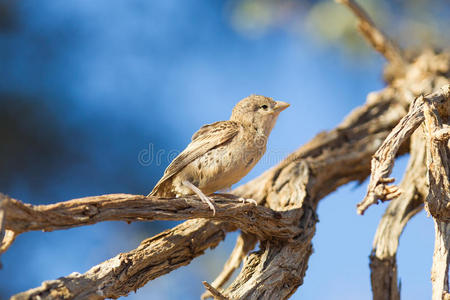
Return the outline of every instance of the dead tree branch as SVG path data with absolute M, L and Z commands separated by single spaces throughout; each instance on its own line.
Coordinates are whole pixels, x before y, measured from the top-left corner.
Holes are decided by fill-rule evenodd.
M 425 130 L 425 135 L 427 139 L 427 149 L 428 155 L 427 160 L 429 191 L 426 201 L 426 208 L 434 218 L 435 224 L 435 245 L 431 277 L 433 290 L 432 295 L 432 300 L 440 300 L 450 297 L 448 277 L 450 260 L 450 221 L 449 217 L 450 199 L 450 149 L 448 141 L 445 137 L 449 135 L 439 133 L 448 128 L 443 126 L 442 120 L 448 125 L 450 118 L 450 99 L 444 104 L 440 106 L 433 102 L 429 101 L 425 101 L 424 106 Z
M 261 239 L 280 238 L 288 239 L 300 233 L 295 220 L 289 216 L 294 212 L 277 212 L 263 206 L 256 206 L 252 204 L 239 202 L 233 195 L 226 196 L 218 195 L 213 196 L 216 207 L 216 213 L 214 217 L 209 207 L 195 197 L 188 197 L 169 199 L 123 194 L 110 194 L 106 195 L 81 198 L 49 205 L 35 205 L 26 204 L 3 195 L 3 209 L 5 216 L 4 225 L 6 229 L 12 231 L 17 235 L 24 232 L 40 230 L 45 231 L 51 231 L 98 223 L 104 221 L 127 221 L 182 220 L 200 218 L 211 218 L 228 222 L 243 230 L 254 234 Z
M 188 264 L 196 257 L 203 254 L 206 249 L 215 247 L 224 239 L 226 232 L 235 229 L 224 223 L 220 223 L 203 219 L 196 219 L 187 221 L 173 228 L 141 242 L 139 247 L 129 252 L 120 254 L 92 268 L 83 274 L 73 273 L 68 276 L 45 282 L 39 287 L 13 296 L 11 300 L 40 299 L 93 299 L 118 298 L 138 289 L 151 280 L 168 273 L 177 268 Z
M 217 277 L 211 285 L 215 288 L 223 288 L 223 287 L 229 279 L 236 269 L 238 269 L 241 263 L 248 253 L 250 251 L 254 248 L 257 242 L 256 236 L 242 232 L 237 239 L 235 247 L 229 257 L 225 264 L 221 273 Z M 201 299 L 205 299 L 209 298 L 213 296 L 208 290 L 201 297 Z
M 378 226 L 374 239 L 372 252 L 370 256 L 371 280 L 373 296 L 373 300 L 400 300 L 400 291 L 398 286 L 398 282 L 396 256 L 400 237 L 408 221 L 415 215 L 422 210 L 424 200 L 427 194 L 428 190 L 424 174 L 426 174 L 426 161 L 425 140 L 421 133 L 417 131 L 411 137 L 410 158 L 405 175 L 399 187 L 403 192 L 399 197 L 391 202 L 385 212 Z
M 407 114 L 392 131 L 375 154 L 372 160 L 372 171 L 367 193 L 363 201 L 359 204 L 357 210 L 359 214 L 363 214 L 367 208 L 373 204 L 377 204 L 379 200 L 383 201 L 390 200 L 399 196 L 401 192 L 396 185 L 386 185 L 393 182 L 396 179 L 388 177 L 391 173 L 398 150 L 404 141 L 410 137 L 413 132 L 417 129 L 424 119 L 424 98 L 428 101 L 434 102 L 442 104 L 448 100 L 450 96 L 450 85 L 446 85 L 436 92 L 425 96 L 421 96 L 415 100 Z
M 228 300 L 228 298 L 227 298 L 221 294 L 218 290 L 211 285 L 205 281 L 202 282 L 205 287 L 214 299 L 221 300 Z
M 443 126 L 442 119 L 447 123 L 450 118 L 450 85 L 446 86 L 447 97 L 447 101 L 440 103 L 435 103 L 429 100 L 424 102 L 425 134 L 427 138 L 427 147 L 429 152 L 427 161 L 428 169 L 428 177 L 430 188 L 426 203 L 426 208 L 435 219 L 439 221 L 450 222 L 450 150 L 448 146 L 448 142 L 440 132 L 448 128 Z
M 358 27 L 362 34 L 365 39 L 381 54 L 390 62 L 398 67 L 402 67 L 406 65 L 403 54 L 399 47 L 392 41 L 380 30 L 377 27 L 366 12 L 357 3 L 352 0 L 336 0 L 336 2 L 340 3 L 348 7 L 355 15 L 359 20 Z
M 446 222 L 442 222 L 435 219 L 435 245 L 433 257 L 433 261 L 431 273 L 432 289 L 432 300 L 450 299 L 448 276 L 450 260 L 450 223 Z

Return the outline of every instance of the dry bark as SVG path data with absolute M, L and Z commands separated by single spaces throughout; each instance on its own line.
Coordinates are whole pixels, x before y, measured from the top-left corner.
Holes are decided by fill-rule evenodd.
M 450 95 L 442 105 L 431 101 L 424 101 L 425 135 L 427 139 L 427 162 L 429 190 L 428 196 L 426 199 L 426 208 L 434 218 L 435 224 L 435 245 L 431 275 L 432 285 L 432 300 L 438 300 L 450 298 L 448 277 L 450 258 L 450 225 L 449 221 L 450 195 L 450 148 L 448 145 L 448 134 L 442 134 L 442 132 L 449 129 L 443 125 L 449 125 L 450 115 Z M 450 94 L 450 84 L 447 91 Z
M 421 133 L 417 132 L 412 135 L 411 142 L 410 158 L 405 175 L 399 187 L 403 192 L 399 197 L 391 202 L 385 212 L 378 226 L 374 239 L 372 252 L 370 256 L 371 280 L 373 296 L 373 300 L 400 300 L 400 293 L 398 282 L 396 255 L 400 237 L 408 221 L 423 208 L 423 202 L 427 194 L 427 187 L 425 175 L 426 171 L 426 161 L 425 140 Z
M 393 188 L 388 189 L 384 184 L 393 182 L 394 178 L 388 178 L 393 167 L 395 157 L 401 144 L 415 131 L 411 146 L 411 158 L 404 178 L 399 189 L 395 189 L 403 192 L 396 195 L 401 197 L 391 202 L 384 215 L 377 230 L 371 257 L 371 280 L 374 299 L 400 299 L 400 293 L 397 284 L 397 274 L 396 255 L 399 237 L 410 218 L 420 210 L 422 201 L 426 201 L 427 210 L 436 218 L 436 244 L 435 255 L 435 265 L 440 267 L 439 271 L 433 271 L 433 278 L 440 277 L 434 281 L 439 282 L 433 299 L 440 299 L 437 294 L 442 295 L 444 286 L 448 287 L 448 263 L 444 267 L 443 262 L 448 259 L 447 254 L 448 245 L 447 227 L 445 226 L 447 206 L 450 195 L 449 183 L 447 142 L 444 138 L 448 136 L 438 118 L 438 110 L 448 119 L 450 103 L 450 86 L 448 83 L 435 93 L 418 97 L 411 106 L 409 112 L 395 127 L 377 151 L 372 160 L 372 172 L 367 194 L 362 203 L 358 205 L 358 212 L 362 213 L 370 204 L 377 203 L 377 199 L 382 199 L 396 198 L 387 196 Z M 416 130 L 425 120 L 427 139 L 426 144 L 422 132 Z
M 450 254 L 449 250 L 450 248 L 450 223 L 440 221 L 435 219 L 435 247 L 433 257 L 433 261 L 431 273 L 432 289 L 432 300 L 438 300 L 447 299 L 450 297 L 449 290 L 448 274 L 449 270 L 450 258 L 449 260 Z
M 219 300 L 227 300 L 229 299 L 224 296 L 223 296 L 221 292 L 220 292 L 215 288 L 211 285 L 205 281 L 202 282 L 202 283 L 213 298 Z
M 5 214 L 4 225 L 6 229 L 12 231 L 17 235 L 24 232 L 40 230 L 45 231 L 51 231 L 98 223 L 104 221 L 127 221 L 182 220 L 200 218 L 212 218 L 228 222 L 243 230 L 254 234 L 261 239 L 267 239 L 274 238 L 287 239 L 300 233 L 296 220 L 290 217 L 291 212 L 277 212 L 262 206 L 256 206 L 250 203 L 243 203 L 231 195 L 216 195 L 211 198 L 215 200 L 216 212 L 215 216 L 206 204 L 193 197 L 173 198 L 158 198 L 139 195 L 117 194 L 88 197 L 47 205 L 29 205 L 8 197 L 0 195 L 3 199 L 3 210 Z
M 120 254 L 100 264 L 93 267 L 84 274 L 74 273 L 56 280 L 46 281 L 39 287 L 13 296 L 11 300 L 36 299 L 94 299 L 117 298 L 121 296 L 125 296 L 141 287 L 150 280 L 166 274 L 179 267 L 189 264 L 192 259 L 203 254 L 206 249 L 215 247 L 224 238 L 227 231 L 235 229 L 225 223 L 221 223 L 200 219 L 187 221 L 173 228 L 141 242 L 139 247 L 129 252 Z
M 211 285 L 215 288 L 223 288 L 234 272 L 240 266 L 242 261 L 246 256 L 249 251 L 253 250 L 257 242 L 256 236 L 242 232 L 237 239 L 235 247 L 224 265 L 222 272 L 218 275 Z M 205 293 L 201 295 L 201 299 L 205 299 L 209 298 L 213 296 L 209 291 L 205 291 Z
M 409 138 L 424 120 L 424 108 L 425 104 L 424 96 L 420 96 L 415 100 L 408 113 L 396 126 L 376 152 L 372 160 L 372 171 L 367 193 L 364 199 L 358 206 L 358 213 L 362 215 L 368 207 L 373 204 L 377 204 L 379 200 L 384 201 L 393 199 L 399 196 L 401 192 L 396 185 L 387 186 L 386 184 L 394 182 L 394 178 L 388 177 L 390 174 L 394 165 L 394 160 L 402 143 Z M 441 106 L 445 106 L 450 96 L 450 85 L 447 84 L 438 91 L 425 97 L 426 100 Z

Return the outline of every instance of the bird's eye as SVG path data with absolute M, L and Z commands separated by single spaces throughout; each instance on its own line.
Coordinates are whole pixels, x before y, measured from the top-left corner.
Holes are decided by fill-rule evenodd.
M 265 110 L 269 109 L 268 108 L 268 106 L 266 105 L 262 105 L 261 108 Z

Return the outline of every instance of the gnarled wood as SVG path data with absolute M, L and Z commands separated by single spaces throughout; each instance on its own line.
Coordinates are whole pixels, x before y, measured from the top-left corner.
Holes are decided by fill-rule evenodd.
M 425 140 L 421 132 L 416 131 L 411 137 L 410 158 L 405 175 L 399 187 L 404 191 L 398 198 L 390 202 L 379 224 L 376 232 L 370 257 L 371 281 L 373 296 L 373 300 L 400 300 L 400 293 L 398 282 L 396 256 L 400 237 L 405 226 L 412 217 L 422 210 L 424 200 L 427 194 L 426 173 L 426 161 Z
M 446 140 L 441 138 L 436 138 L 436 133 L 443 129 L 443 120 L 448 126 L 450 119 L 450 101 L 448 98 L 444 105 L 438 105 L 431 101 L 424 102 L 425 135 L 427 139 L 427 160 L 429 191 L 426 201 L 426 208 L 434 218 L 435 224 L 435 245 L 431 275 L 432 285 L 432 300 L 441 300 L 449 297 L 449 283 L 448 278 L 450 259 L 450 220 L 449 216 L 450 200 L 450 148 Z
M 236 244 L 230 256 L 224 265 L 222 272 L 220 273 L 211 285 L 215 288 L 223 288 L 223 287 L 229 279 L 236 269 L 238 269 L 241 264 L 242 260 L 246 257 L 247 253 L 253 249 L 257 243 L 257 239 L 254 235 L 241 232 L 237 239 Z M 209 291 L 202 294 L 201 299 L 205 299 L 209 298 L 213 296 Z
M 226 221 L 247 232 L 253 233 L 261 239 L 280 238 L 288 239 L 300 233 L 296 220 L 290 217 L 291 212 L 277 212 L 262 206 L 256 206 L 250 203 L 242 203 L 235 197 L 231 195 L 215 195 L 211 197 L 216 202 L 216 215 L 202 202 L 195 197 L 172 198 L 159 198 L 125 194 L 111 194 L 107 195 L 80 198 L 48 205 L 34 205 L 26 204 L 3 195 L 3 210 L 5 214 L 4 226 L 8 230 L 13 231 L 16 235 L 27 231 L 41 230 L 46 231 L 57 230 L 98 223 L 104 221 L 127 221 L 182 220 L 200 218 L 211 218 L 218 220 Z
M 216 247 L 223 239 L 227 231 L 236 229 L 224 223 L 219 223 L 202 219 L 187 221 L 171 229 L 165 231 L 153 237 L 143 241 L 138 248 L 126 253 L 122 253 L 100 264 L 93 267 L 84 274 L 74 273 L 60 279 L 45 282 L 39 287 L 13 296 L 11 300 L 52 299 L 95 299 L 118 298 L 138 289 L 151 280 L 168 273 L 179 267 L 189 264 L 192 259 L 203 254 L 206 249 Z
M 358 213 L 362 215 L 368 207 L 373 204 L 377 204 L 379 200 L 384 201 L 393 199 L 400 195 L 400 190 L 394 185 L 389 187 L 385 184 L 394 182 L 394 178 L 388 177 L 390 174 L 394 165 L 394 160 L 401 145 L 405 140 L 409 138 L 412 134 L 424 120 L 424 98 L 422 95 L 415 100 L 408 113 L 396 126 L 376 152 L 372 160 L 372 171 L 367 193 L 362 202 L 358 204 Z M 427 101 L 435 102 L 441 105 L 447 102 L 450 96 L 450 85 L 447 84 L 438 91 L 424 97 Z

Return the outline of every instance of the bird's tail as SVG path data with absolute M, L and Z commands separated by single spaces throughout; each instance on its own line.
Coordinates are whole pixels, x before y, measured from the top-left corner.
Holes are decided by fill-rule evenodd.
M 166 181 L 158 182 L 152 190 L 147 196 L 147 197 L 151 196 L 158 197 L 175 197 L 175 193 L 172 191 L 171 186 L 171 180 L 164 180 Z

